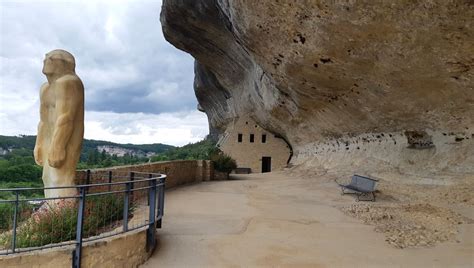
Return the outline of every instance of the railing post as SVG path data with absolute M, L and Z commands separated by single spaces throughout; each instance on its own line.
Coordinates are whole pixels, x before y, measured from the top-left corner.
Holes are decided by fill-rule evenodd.
M 112 172 L 111 169 L 108 173 L 108 184 L 109 182 L 108 190 L 110 193 L 111 189 L 112 185 L 111 186 L 112 180 Z
M 131 187 L 131 182 L 127 182 L 126 185 L 126 189 L 124 198 L 123 217 L 123 232 L 127 232 L 128 230 L 128 220 L 129 206 L 130 192 L 132 185 Z
M 86 185 L 89 185 L 90 184 L 91 174 L 91 170 L 87 170 L 86 173 Z M 85 189 L 86 193 L 88 192 L 88 188 Z
M 18 191 L 15 191 L 15 203 L 13 223 L 13 227 L 12 242 L 12 252 L 15 253 L 16 247 L 17 226 L 17 224 L 18 219 L 17 218 L 19 206 L 19 195 Z
M 152 178 L 153 176 L 154 175 L 150 173 L 148 176 L 148 178 Z M 149 204 L 150 200 L 148 197 L 147 202 L 148 207 L 150 204 L 150 202 Z M 150 193 L 150 189 L 149 188 L 148 193 Z M 156 199 L 155 200 L 156 202 Z
M 149 225 L 147 231 L 147 237 L 146 248 L 148 252 L 154 248 L 156 244 L 156 229 L 155 225 L 156 197 L 157 190 L 156 192 L 156 183 L 157 185 L 156 178 L 153 180 L 149 181 L 149 184 L 151 188 L 149 190 L 148 200 L 149 206 Z
M 164 204 L 165 186 L 165 178 L 160 178 L 159 182 L 160 186 L 159 186 L 160 188 L 158 198 L 158 208 L 157 206 L 158 211 L 158 215 L 157 228 L 161 228 L 162 226 L 162 218 L 164 214 Z
M 134 190 L 133 192 L 134 186 L 134 182 L 133 182 L 135 177 L 135 173 L 134 172 L 130 172 L 130 177 L 131 185 L 130 192 L 131 190 L 131 195 L 130 199 L 132 202 L 133 204 Z
M 81 266 L 82 241 L 83 235 L 83 226 L 86 196 L 87 189 L 85 189 L 89 187 L 85 186 L 87 187 L 80 187 L 80 191 L 79 204 L 77 217 L 76 236 L 76 247 L 74 251 L 73 252 L 72 267 L 75 268 L 80 268 Z
M 164 207 L 165 191 L 165 182 L 166 178 L 165 176 L 162 180 L 163 184 L 161 190 L 161 203 L 160 208 L 161 212 L 161 216 L 164 216 Z

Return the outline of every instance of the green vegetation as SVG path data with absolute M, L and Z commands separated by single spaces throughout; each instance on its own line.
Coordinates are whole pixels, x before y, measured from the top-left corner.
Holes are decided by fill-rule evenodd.
M 134 164 L 140 162 L 135 159 L 140 157 L 142 161 L 149 159 L 143 156 L 148 153 L 160 154 L 172 149 L 176 147 L 159 143 L 153 144 L 145 144 L 141 145 L 127 144 L 119 144 L 111 142 L 106 141 L 90 140 L 84 139 L 81 155 L 81 162 L 87 162 L 90 164 L 96 160 L 97 154 L 102 154 L 102 150 L 100 153 L 97 149 L 98 146 L 109 146 L 118 147 L 123 149 L 132 150 L 139 153 L 137 155 L 142 155 L 141 157 L 133 156 L 129 154 L 125 154 L 121 160 L 119 156 L 112 160 L 120 162 L 123 159 L 123 163 L 118 164 Z
M 143 155 L 149 153 L 160 154 L 165 152 L 176 147 L 173 146 L 159 143 L 138 145 L 132 144 L 120 144 L 106 141 L 92 140 L 84 139 L 82 147 L 80 162 L 87 162 L 88 158 L 93 151 L 94 155 L 98 146 L 105 146 L 118 147 L 123 149 L 132 150 L 138 152 Z M 33 151 L 35 144 L 36 140 L 36 136 L 31 135 L 11 136 L 4 136 L 0 135 L 0 149 L 25 149 L 29 151 Z
M 170 150 L 158 155 L 150 157 L 152 162 L 160 161 L 181 160 L 209 160 L 212 154 L 216 152 L 217 148 L 215 147 L 215 143 L 211 140 L 207 138 L 203 140 L 196 143 L 191 143 L 182 147 L 178 147 Z
M 5 188 L 32 188 L 43 187 L 41 178 L 42 174 L 42 167 L 37 165 L 34 160 L 33 151 L 36 139 L 36 136 L 27 136 L 25 135 L 16 137 L 0 135 L 0 189 Z M 88 169 L 124 165 L 129 165 L 148 162 L 149 158 L 143 156 L 149 153 L 161 154 L 175 148 L 174 146 L 159 144 L 133 145 L 134 144 L 119 144 L 103 141 L 89 140 L 85 139 L 83 145 L 80 161 L 78 164 L 78 169 Z M 126 154 L 122 157 L 107 154 L 103 151 L 99 152 L 97 146 L 112 146 L 134 151 L 138 155 Z M 42 197 L 41 191 L 27 191 L 21 193 L 23 197 Z M 15 197 L 13 192 L 0 192 L 0 199 L 11 199 Z
M 214 163 L 214 166 L 215 170 L 222 172 L 230 173 L 233 169 L 237 168 L 237 166 L 236 161 L 229 156 L 222 153 L 219 153 L 212 155 L 211 159 Z
M 13 226 L 14 204 L 15 203 L 4 203 L 0 204 L 0 232 L 2 232 L 10 230 Z M 22 222 L 29 218 L 32 212 L 33 208 L 33 206 L 27 203 L 23 202 L 19 204 L 18 222 Z
M 181 160 L 193 160 L 210 159 L 212 154 L 214 154 L 217 150 L 214 142 L 209 139 L 205 139 L 195 143 L 191 143 L 182 147 L 173 147 L 150 157 L 138 156 L 127 154 L 121 157 L 114 155 L 109 155 L 104 151 L 100 152 L 95 148 L 89 149 L 86 153 L 86 157 L 78 165 L 78 169 L 84 169 L 108 167 L 114 166 L 139 164 L 141 163 L 162 161 Z M 145 145 L 136 145 L 139 146 L 147 146 Z
M 24 148 L 21 149 L 14 149 L 8 154 L 1 158 L 0 159 L 0 182 L 12 182 L 27 181 L 31 181 L 30 177 L 31 178 L 36 178 L 41 177 L 42 169 L 40 166 L 35 165 L 34 159 L 32 153 L 32 151 Z
M 14 149 L 6 155 L 0 158 L 0 189 L 5 188 L 22 188 L 41 187 L 43 186 L 41 178 L 42 171 L 42 167 L 35 164 L 31 150 L 21 148 L 23 149 Z M 22 192 L 20 197 L 38 197 L 42 196 L 42 191 L 23 191 Z M 9 191 L 0 191 L 0 199 L 14 199 L 14 193 Z
M 82 151 L 78 169 L 85 169 L 136 164 L 155 161 L 210 159 L 214 161 L 217 170 L 228 172 L 235 167 L 235 161 L 228 156 L 224 155 L 215 147 L 215 143 L 209 139 L 205 139 L 199 142 L 186 145 L 182 147 L 174 147 L 162 144 L 142 145 L 123 145 L 107 142 L 85 140 Z M 75 239 L 77 219 L 77 204 L 72 204 L 46 209 L 42 208 L 39 212 L 33 212 L 34 205 L 21 201 L 19 207 L 18 216 L 17 247 L 33 247 Z M 43 186 L 41 178 L 43 167 L 36 165 L 33 156 L 33 150 L 35 142 L 35 136 L 26 136 L 14 137 L 0 136 L 0 179 L 0 188 L 39 188 Z M 123 195 L 104 195 L 87 198 L 84 225 L 84 237 L 93 236 L 109 230 L 115 226 L 116 222 L 122 220 L 123 214 Z M 0 203 L 0 247 L 8 248 L 11 244 L 12 235 L 10 231 L 13 223 L 14 203 Z M 133 154 L 126 154 L 124 156 L 110 155 L 96 148 L 102 145 L 108 145 L 133 150 Z M 19 198 L 42 197 L 44 193 L 40 190 L 20 191 Z M 10 191 L 0 191 L 0 200 L 11 200 L 15 199 L 15 193 Z M 145 153 L 156 153 L 151 158 L 145 157 Z M 130 207 L 130 215 L 133 210 L 133 206 Z M 139 150 L 140 154 L 134 154 Z
M 31 208 L 21 206 L 20 219 L 17 231 L 17 240 L 16 245 L 20 248 L 41 246 L 54 243 L 73 240 L 76 238 L 77 213 L 77 204 L 65 203 L 53 208 L 35 213 L 31 217 Z M 88 197 L 86 201 L 84 216 L 83 237 L 88 237 L 96 235 L 109 229 L 118 221 L 122 220 L 123 216 L 123 211 L 124 199 L 123 195 L 103 195 Z M 12 235 L 11 232 L 4 232 L 0 237 L 0 247 L 8 248 L 11 244 Z M 5 224 L 2 229 L 7 230 L 11 229 L 11 224 Z M 132 215 L 134 207 L 130 205 L 129 215 Z M 8 222 L 13 222 L 11 218 Z
M 225 154 L 217 148 L 212 140 L 208 139 L 205 139 L 199 142 L 189 144 L 182 147 L 175 148 L 164 153 L 151 158 L 151 161 L 183 160 L 212 160 L 214 163 L 214 168 L 218 171 L 230 173 L 233 169 L 237 168 L 236 161 L 229 156 Z
M 99 168 L 123 165 L 130 165 L 150 162 L 178 160 L 212 160 L 216 162 L 215 166 L 217 170 L 228 172 L 235 167 L 235 162 L 227 156 L 223 156 L 219 149 L 215 148 L 215 142 L 207 138 L 206 139 L 180 147 L 176 147 L 160 144 L 138 145 L 127 144 L 123 145 L 104 141 L 84 140 L 80 161 L 77 168 L 80 169 L 88 169 Z M 0 188 L 14 188 L 18 187 L 27 188 L 39 188 L 43 186 L 41 178 L 42 170 L 41 166 L 36 165 L 33 156 L 33 150 L 35 142 L 35 136 L 26 136 L 12 137 L 0 135 L 0 152 L 7 150 L 5 155 L 0 155 Z M 125 149 L 136 150 L 133 152 L 141 152 L 138 155 L 126 154 L 120 157 L 116 155 L 112 155 L 108 154 L 104 151 L 98 151 L 97 146 L 107 145 Z M 41 197 L 43 193 L 40 191 L 26 191 L 21 193 L 22 197 Z M 14 192 L 0 192 L 0 199 L 14 199 Z M 146 158 L 143 154 L 152 152 L 156 155 Z
M 142 156 L 135 156 L 128 153 L 121 157 L 119 157 L 116 155 L 112 155 L 108 154 L 104 151 L 100 152 L 96 149 L 91 149 L 87 151 L 85 159 L 80 161 L 78 164 L 77 169 L 88 169 L 101 168 L 115 166 L 126 165 L 130 165 L 148 162 L 149 158 Z
M 235 161 L 215 147 L 215 143 L 209 139 L 205 139 L 199 142 L 186 145 L 182 147 L 174 147 L 160 144 L 148 145 L 120 145 L 112 143 L 99 141 L 85 141 L 78 168 L 83 169 L 135 164 L 153 161 L 186 160 L 210 159 L 214 161 L 216 170 L 224 172 L 229 172 L 236 167 Z M 22 200 L 19 206 L 18 216 L 17 247 L 36 247 L 75 239 L 77 219 L 77 204 L 62 205 L 49 209 L 42 208 L 39 212 L 33 212 L 34 206 Z M 0 156 L 0 188 L 39 188 L 43 186 L 41 178 L 42 168 L 34 163 L 33 152 L 35 137 L 31 136 L 12 137 L 0 136 L 0 152 L 9 149 Z M 115 226 L 116 222 L 122 220 L 123 214 L 123 195 L 104 195 L 87 198 L 84 225 L 84 237 L 93 236 L 109 230 Z M 12 234 L 10 231 L 13 223 L 14 203 L 0 203 L 0 247 L 7 248 L 11 245 Z M 96 148 L 101 145 L 109 145 L 127 149 L 139 150 L 143 152 L 153 152 L 157 154 L 150 158 L 128 154 L 121 157 L 110 155 Z M 19 198 L 42 197 L 44 193 L 40 190 L 29 190 L 20 192 Z M 0 200 L 11 200 L 15 198 L 14 192 L 8 191 L 0 191 Z M 130 209 L 130 215 L 134 209 L 132 205 Z
M 4 136 L 0 135 L 0 148 L 6 149 L 9 148 L 23 148 L 33 150 L 36 140 L 36 136 L 30 136 L 24 135 L 17 137 L 19 136 Z

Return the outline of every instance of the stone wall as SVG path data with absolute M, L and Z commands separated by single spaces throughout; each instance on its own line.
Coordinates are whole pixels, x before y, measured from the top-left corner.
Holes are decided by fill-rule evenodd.
M 190 183 L 205 181 L 214 180 L 214 171 L 212 162 L 208 160 L 185 160 L 181 161 L 170 161 L 150 163 L 138 165 L 122 166 L 91 170 L 91 178 L 90 183 L 103 183 L 108 182 L 108 173 L 112 170 L 113 182 L 129 180 L 129 174 L 132 170 L 133 172 L 156 173 L 163 173 L 167 175 L 166 184 L 166 188 L 169 188 Z M 82 264 L 83 267 L 137 267 L 149 258 L 150 252 L 146 252 L 146 230 L 140 229 L 122 235 L 114 236 L 101 240 L 84 244 Z M 0 257 L 0 267 L 10 267 L 15 268 L 26 267 L 51 268 L 71 266 L 73 246 L 66 246 L 62 247 Z M 86 184 L 86 170 L 81 170 L 76 172 L 76 184 Z M 134 198 L 138 199 L 147 193 L 146 191 L 134 192 Z M 135 178 L 136 180 L 149 175 L 137 173 Z M 98 187 L 89 191 L 93 192 L 107 189 Z M 123 186 L 114 186 L 113 190 L 123 189 Z M 134 187 L 137 188 L 146 185 L 141 185 L 137 182 Z M 215 179 L 221 179 L 220 176 Z
M 110 237 L 102 240 L 87 243 L 83 244 L 82 261 L 82 267 L 137 267 L 148 259 L 151 253 L 146 251 L 146 229 L 142 229 L 117 236 Z M 48 268 L 71 267 L 72 259 L 72 252 L 75 246 L 66 246 L 64 247 L 24 253 L 2 257 L 0 259 L 0 267 L 19 268 L 29 267 L 42 268 Z
M 211 161 L 207 160 L 181 160 L 179 161 L 172 161 L 156 162 L 137 165 L 121 166 L 91 170 L 91 178 L 90 183 L 104 183 L 108 182 L 108 172 L 112 170 L 113 178 L 113 182 L 129 180 L 129 176 L 130 172 L 159 173 L 167 174 L 166 183 L 166 188 L 174 187 L 176 186 L 195 182 L 208 181 L 213 179 L 213 165 Z M 76 184 L 86 184 L 86 170 L 80 170 L 76 172 Z M 136 174 L 134 179 L 139 179 L 147 176 L 147 174 Z
M 282 169 L 287 165 L 288 160 L 290 157 L 291 150 L 287 143 L 281 138 L 276 137 L 273 133 L 261 127 L 253 120 L 247 116 L 243 116 L 234 122 L 229 124 L 223 138 L 219 142 L 219 148 L 224 152 L 236 160 L 238 168 L 250 168 L 252 173 L 258 173 L 262 172 L 262 157 L 271 157 L 271 171 Z M 238 141 L 238 135 L 241 134 L 242 138 L 241 142 Z M 265 142 L 264 144 L 261 137 L 265 134 Z M 254 136 L 253 142 L 250 141 L 250 135 Z

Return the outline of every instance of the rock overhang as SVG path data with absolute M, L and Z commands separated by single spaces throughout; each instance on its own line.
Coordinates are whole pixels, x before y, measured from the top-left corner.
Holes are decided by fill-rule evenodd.
M 474 89 L 473 76 L 474 57 L 472 17 L 474 17 L 474 6 L 467 1 L 452 3 L 439 1 L 430 3 L 397 1 L 375 4 L 371 0 L 335 4 L 316 1 L 305 2 L 285 1 L 186 1 L 164 0 L 161 19 L 165 38 L 178 48 L 190 53 L 196 59 L 195 74 L 195 91 L 199 102 L 209 119 L 211 128 L 223 130 L 232 118 L 249 113 L 262 126 L 283 137 L 297 150 L 316 142 L 372 133 L 415 131 L 430 131 L 464 133 L 469 136 L 474 130 Z

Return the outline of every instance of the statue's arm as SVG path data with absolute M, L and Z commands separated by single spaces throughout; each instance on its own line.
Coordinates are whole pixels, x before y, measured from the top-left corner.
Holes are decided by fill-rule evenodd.
M 44 123 L 46 120 L 47 113 L 46 108 L 44 103 L 43 94 L 45 90 L 48 85 L 48 83 L 46 83 L 41 86 L 40 91 L 40 120 L 38 124 L 37 131 L 37 135 L 35 144 L 34 153 L 35 162 L 39 165 L 43 166 L 42 152 L 43 148 L 44 132 L 45 131 L 44 127 Z
M 55 125 L 55 129 L 53 135 L 48 160 L 50 166 L 57 168 L 61 167 L 64 163 L 66 158 L 66 147 L 74 129 L 74 120 L 76 112 L 79 110 L 79 106 L 81 102 L 81 96 L 80 92 L 84 89 L 79 79 L 67 79 L 63 81 L 56 81 L 57 84 L 55 88 L 56 98 L 56 107 L 57 117 Z

